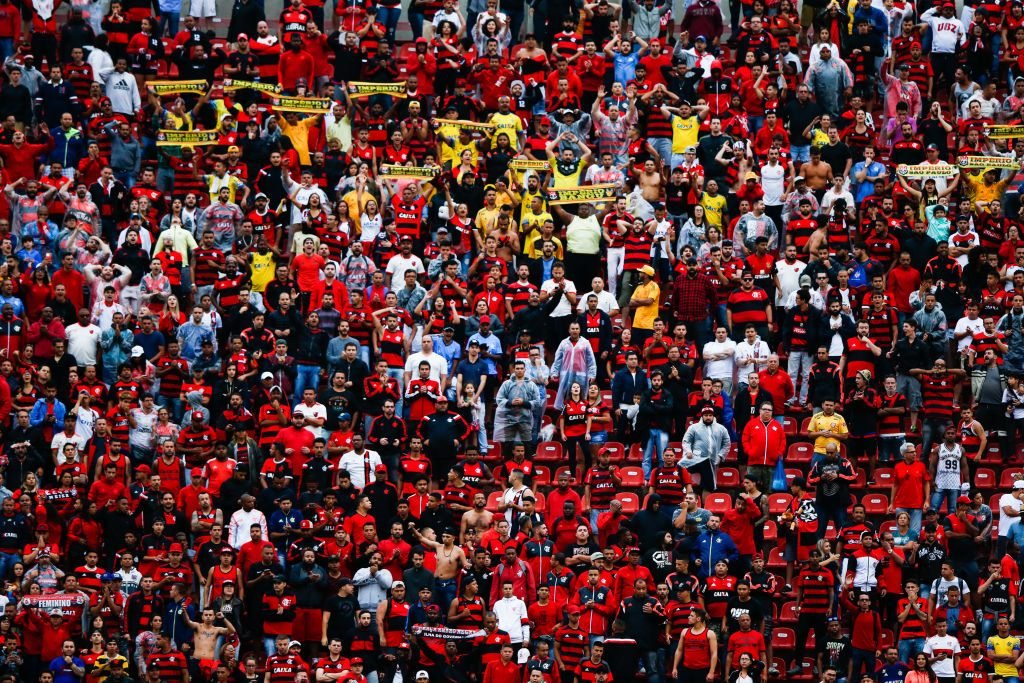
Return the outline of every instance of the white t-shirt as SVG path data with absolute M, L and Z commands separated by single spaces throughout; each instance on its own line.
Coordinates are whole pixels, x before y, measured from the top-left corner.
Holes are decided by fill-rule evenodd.
M 951 677 L 955 676 L 954 662 L 953 657 L 961 652 L 958 640 L 954 637 L 947 634 L 943 636 L 934 635 L 926 639 L 924 652 L 931 657 L 941 653 L 945 654 L 945 658 L 934 662 L 931 667 L 937 677 Z
M 91 324 L 84 326 L 76 323 L 66 327 L 66 335 L 68 342 L 67 352 L 74 357 L 81 366 L 96 365 L 97 357 L 97 348 L 101 332 L 98 326 Z
M 957 351 L 961 352 L 972 344 L 973 340 L 973 335 L 984 331 L 984 323 L 980 316 L 974 320 L 971 320 L 966 316 L 959 319 L 956 324 L 954 330 L 954 334 L 960 334 L 966 331 L 971 333 L 958 340 Z
M 937 8 L 932 8 L 921 15 L 920 20 L 931 27 L 932 41 L 932 52 L 937 53 L 953 54 L 965 35 L 965 31 L 962 22 L 955 17 L 945 18 L 938 15 Z M 942 675 L 937 670 L 936 675 Z
M 999 500 L 998 536 L 1007 536 L 1010 529 L 1013 525 L 1020 521 L 1021 517 L 1013 517 L 1008 515 L 1002 514 L 1002 510 L 1005 506 L 1019 511 L 1024 508 L 1024 502 L 1014 497 L 1012 493 L 1006 493 L 1001 496 Z
M 573 314 L 573 307 L 566 295 L 568 293 L 576 294 L 577 290 L 573 282 L 567 278 L 563 278 L 562 282 L 564 287 L 562 296 L 554 309 L 550 314 L 551 317 L 563 317 Z M 550 294 L 555 291 L 556 287 L 554 280 L 547 280 L 542 284 L 541 291 Z
M 706 360 L 705 364 L 704 377 L 712 379 L 726 379 L 731 381 L 734 375 L 736 343 L 732 340 L 728 339 L 724 342 L 711 341 L 705 344 L 702 353 L 705 354 L 714 354 L 732 352 L 732 355 L 723 360 Z
M 418 377 L 418 370 L 420 362 L 425 361 L 429 363 L 431 367 L 430 375 L 429 379 L 436 381 L 440 384 L 442 375 L 447 375 L 448 369 L 448 364 L 444 357 L 437 353 L 432 351 L 428 356 L 421 351 L 410 355 L 407 359 L 404 371 L 414 377 Z
M 396 291 L 402 289 L 405 285 L 405 272 L 411 269 L 415 270 L 418 275 L 426 272 L 422 260 L 414 254 L 411 254 L 409 258 L 405 258 L 400 254 L 396 254 L 389 260 L 386 269 L 386 273 L 391 276 L 390 289 Z
M 805 269 L 807 264 L 797 258 L 791 265 L 784 259 L 776 261 L 776 268 L 779 285 L 776 294 L 776 306 L 783 305 L 789 295 L 799 289 L 799 279 L 801 274 Z
M 153 448 L 153 430 L 158 418 L 158 411 L 155 409 L 148 414 L 140 408 L 132 410 L 132 415 L 137 425 L 129 430 L 129 445 L 135 446 L 141 448 Z
M 326 408 L 323 404 L 315 402 L 311 407 L 303 402 L 292 410 L 300 410 L 305 417 L 311 417 L 315 419 L 322 418 L 326 420 L 327 416 Z M 316 437 L 325 436 L 324 431 L 322 427 L 318 427 L 311 425 L 305 425 L 305 429 L 310 432 Z
M 764 192 L 764 201 L 766 206 L 781 206 L 783 202 L 783 198 L 785 189 L 785 168 L 780 164 L 765 164 L 760 168 L 762 188 Z
M 598 299 L 597 306 L 598 309 L 610 315 L 612 310 L 618 309 L 618 305 L 616 299 L 606 290 L 602 290 L 599 294 L 592 291 L 579 297 L 578 296 L 577 311 L 583 313 L 588 307 L 587 300 L 591 294 L 596 294 Z

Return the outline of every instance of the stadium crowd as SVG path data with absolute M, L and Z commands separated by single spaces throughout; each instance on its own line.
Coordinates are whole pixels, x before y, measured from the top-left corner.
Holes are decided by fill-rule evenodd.
M 467 0 L 291 0 L 269 20 L 262 0 L 236 0 L 222 24 L 214 1 L 0 0 L 0 683 L 248 682 L 677 683 L 1017 683 L 1024 663 L 1024 468 L 1024 208 L 1024 7 L 1019 0 L 730 0 L 726 9 L 715 0 Z

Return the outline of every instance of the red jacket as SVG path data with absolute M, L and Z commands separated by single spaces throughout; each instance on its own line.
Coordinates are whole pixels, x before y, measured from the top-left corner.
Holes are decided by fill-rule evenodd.
M 793 382 L 789 375 L 780 368 L 774 375 L 766 370 L 759 372 L 761 388 L 768 392 L 773 397 L 774 409 L 776 415 L 780 415 L 784 414 L 785 406 L 785 402 L 790 398 L 794 396 L 795 391 Z
M 280 54 L 278 72 L 279 84 L 284 91 L 294 91 L 299 78 L 305 79 L 307 87 L 313 88 L 315 77 L 315 65 L 313 57 L 304 50 L 300 49 L 297 53 L 287 49 Z
M 761 516 L 762 512 L 760 508 L 748 502 L 742 512 L 735 508 L 725 511 L 722 520 L 722 530 L 731 537 L 741 555 L 751 555 L 757 550 L 754 539 L 755 523 Z
M 775 467 L 777 460 L 784 455 L 787 445 L 786 437 L 783 428 L 775 419 L 771 419 L 767 425 L 758 417 L 749 421 L 746 425 L 741 436 L 743 450 L 748 459 L 748 465 Z
M 513 582 L 514 595 L 521 597 L 529 607 L 536 599 L 536 580 L 528 563 L 517 558 L 512 566 L 503 561 L 496 565 L 493 571 L 492 589 L 489 598 L 489 604 L 493 605 L 502 595 L 501 587 L 504 580 L 509 579 Z
M 51 151 L 53 147 L 52 138 L 47 138 L 47 142 L 40 144 L 33 144 L 26 142 L 19 147 L 13 144 L 7 145 L 0 145 L 0 153 L 12 181 L 16 181 L 20 178 L 33 179 L 37 177 L 37 159 L 42 155 Z
M 422 95 L 434 95 L 433 81 L 437 70 L 436 57 L 428 51 L 422 54 L 416 52 L 410 53 L 407 57 L 406 62 L 407 76 L 414 74 L 418 76 L 418 92 Z M 423 61 L 419 61 L 422 55 Z
M 521 673 L 518 665 L 513 660 L 506 664 L 499 659 L 488 664 L 484 672 L 483 683 L 521 683 Z

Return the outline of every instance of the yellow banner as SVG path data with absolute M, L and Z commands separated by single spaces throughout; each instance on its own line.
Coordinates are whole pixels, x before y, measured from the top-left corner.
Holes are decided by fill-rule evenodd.
M 152 81 L 147 84 L 148 88 L 156 94 L 161 96 L 185 93 L 205 94 L 209 88 L 209 84 L 205 80 L 199 79 L 197 80 L 169 81 Z
M 549 161 L 525 159 L 514 159 L 509 163 L 508 168 L 515 170 L 550 170 L 550 165 Z
M 952 176 L 958 173 L 957 167 L 949 164 L 942 163 L 940 164 L 922 164 L 914 165 L 900 164 L 896 170 L 897 175 L 909 178 L 939 178 Z
M 383 164 L 380 168 L 380 175 L 399 178 L 432 179 L 439 173 L 439 167 L 427 166 L 413 167 Z
M 294 112 L 316 114 L 322 114 L 330 112 L 334 102 L 328 98 L 275 97 L 271 100 L 275 110 L 286 112 Z
M 157 138 L 157 146 L 200 146 L 217 144 L 219 137 L 218 131 L 209 131 L 197 130 L 189 131 L 159 130 Z
M 1012 158 L 995 156 L 973 155 L 964 155 L 957 158 L 957 165 L 961 168 L 967 169 L 972 168 L 1016 169 L 1020 167 L 1021 162 Z
M 492 132 L 496 127 L 492 124 L 463 120 L 458 120 L 442 119 L 438 121 L 444 126 L 451 126 L 455 128 L 488 133 Z
M 384 83 L 366 82 L 348 81 L 348 88 L 350 96 L 356 98 L 364 98 L 380 94 L 384 94 L 403 99 L 406 97 L 406 82 L 402 81 L 397 83 Z
M 613 199 L 622 188 L 616 184 L 600 184 L 598 185 L 582 186 L 569 188 L 553 189 L 548 189 L 548 202 L 553 205 L 570 204 L 589 202 L 598 202 Z
M 985 126 L 982 131 L 983 135 L 991 139 L 1002 139 L 1009 138 L 1024 137 L 1024 125 L 992 125 L 990 126 Z
M 280 85 L 245 80 L 231 79 L 225 79 L 223 82 L 223 89 L 226 91 L 235 91 L 245 89 L 249 89 L 272 93 L 279 93 L 281 89 Z

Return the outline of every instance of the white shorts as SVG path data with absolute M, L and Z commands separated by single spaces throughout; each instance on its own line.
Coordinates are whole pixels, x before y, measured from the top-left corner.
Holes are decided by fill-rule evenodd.
M 189 15 L 198 18 L 211 18 L 216 16 L 216 0 L 191 0 L 190 5 Z

